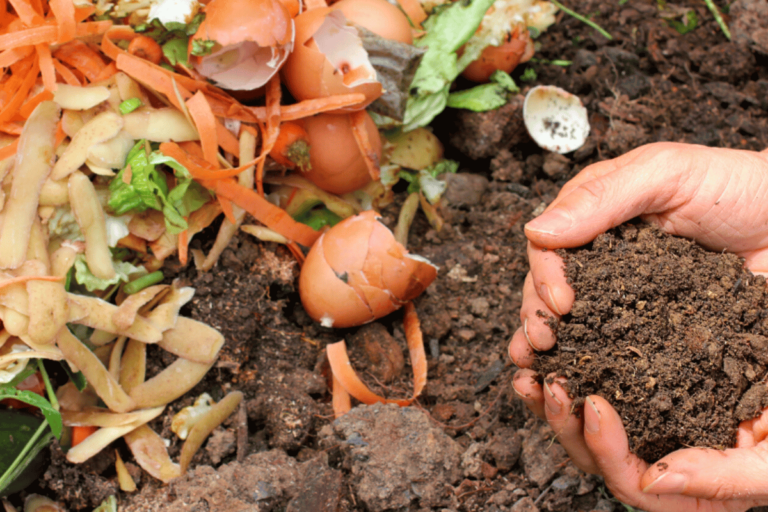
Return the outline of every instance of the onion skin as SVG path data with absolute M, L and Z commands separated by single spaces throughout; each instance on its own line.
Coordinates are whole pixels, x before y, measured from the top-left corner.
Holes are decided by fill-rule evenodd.
M 358 104 L 334 111 L 336 113 L 353 112 L 364 108 L 382 94 L 382 87 L 380 82 L 372 81 L 360 84 L 354 87 L 348 87 L 343 81 L 343 74 L 337 71 L 325 55 L 308 42 L 333 10 L 329 8 L 315 8 L 301 14 L 295 18 L 295 29 L 296 33 L 294 49 L 281 69 L 285 84 L 293 96 L 299 101 L 322 98 L 334 95 L 360 93 L 365 94 L 365 100 Z
M 299 283 L 299 291 L 303 305 L 310 317 L 328 327 L 353 327 L 373 321 L 398 309 L 404 304 L 420 295 L 437 276 L 436 267 L 420 259 L 408 257 L 408 251 L 394 239 L 392 232 L 380 222 L 378 213 L 367 211 L 346 219 L 323 234 L 312 247 L 302 268 Z
M 325 191 L 337 194 L 343 194 L 356 191 L 371 182 L 370 174 L 353 134 L 351 122 L 348 114 L 321 114 L 304 120 L 303 126 L 306 131 L 310 148 L 309 152 L 311 168 L 301 175 Z M 366 114 L 366 126 L 369 138 L 378 158 L 381 159 L 382 151 L 381 141 L 376 126 L 370 116 Z
M 533 43 L 527 29 L 521 31 L 517 31 L 510 36 L 506 42 L 499 46 L 489 46 L 485 48 L 478 59 L 469 64 L 462 73 L 465 78 L 476 83 L 485 83 L 489 81 L 492 74 L 498 69 L 510 74 L 519 64 L 526 62 L 534 55 Z
M 385 0 L 341 0 L 333 4 L 333 9 L 342 11 L 348 20 L 367 29 L 383 38 L 397 41 L 407 44 L 413 44 L 412 31 L 408 19 L 402 11 Z

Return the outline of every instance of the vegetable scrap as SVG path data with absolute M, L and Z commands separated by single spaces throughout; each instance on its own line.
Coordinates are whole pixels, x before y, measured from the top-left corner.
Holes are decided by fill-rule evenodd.
M 12 0 L 0 10 L 0 279 L 0 397 L 38 409 L 44 418 L 0 477 L 0 493 L 10 492 L 19 474 L 51 439 L 67 428 L 67 460 L 80 464 L 122 437 L 139 467 L 165 483 L 184 474 L 206 437 L 238 407 L 243 393 L 232 391 L 216 403 L 206 394 L 174 417 L 174 430 L 184 442 L 178 462 L 171 461 L 165 443 L 148 424 L 205 377 L 226 340 L 215 329 L 178 314 L 195 291 L 163 273 L 164 262 L 173 257 L 202 271 L 211 269 L 234 236 L 241 230 L 263 240 L 284 245 L 302 266 L 298 289 L 308 314 L 326 327 L 348 327 L 368 322 L 405 307 L 404 323 L 414 371 L 414 395 L 394 403 L 410 405 L 426 384 L 426 359 L 413 300 L 437 277 L 437 267 L 405 250 L 408 229 L 419 205 L 435 229 L 443 227 L 437 207 L 446 184 L 437 175 L 456 171 L 456 164 L 443 159 L 442 146 L 425 126 L 447 106 L 483 110 L 501 107 L 517 89 L 508 72 L 533 54 L 532 36 L 554 23 L 555 6 L 543 0 L 483 0 L 424 5 L 416 0 L 342 0 L 329 6 L 324 0 L 152 0 L 146 1 Z M 333 407 L 338 415 L 351 408 L 351 396 L 367 404 L 386 400 L 370 392 L 351 370 L 343 343 L 326 347 L 333 374 Z M 394 235 L 381 222 L 375 210 L 392 203 L 392 187 L 402 178 L 411 194 Z M 147 375 L 147 348 L 152 343 L 178 359 L 156 375 Z M 209 254 L 191 246 L 192 239 L 224 215 Z M 70 378 L 56 390 L 40 360 L 59 361 Z M 121 489 L 129 492 L 137 488 L 118 453 L 116 468 Z M 449 94 L 450 85 L 461 73 L 485 85 Z M 25 384 L 37 371 L 44 385 L 35 390 Z

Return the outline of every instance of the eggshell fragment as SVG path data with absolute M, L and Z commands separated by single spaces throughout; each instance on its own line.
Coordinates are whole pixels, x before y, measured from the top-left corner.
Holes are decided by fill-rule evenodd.
M 412 30 L 408 19 L 400 9 L 385 0 L 341 0 L 333 4 L 332 9 L 341 11 L 349 21 L 359 25 L 384 38 L 401 42 L 407 44 L 413 44 Z
M 298 100 L 308 100 L 343 94 L 361 93 L 365 95 L 365 101 L 335 112 L 351 112 L 363 109 L 382 94 L 382 86 L 364 48 L 356 29 L 348 24 L 344 14 L 340 11 L 329 8 L 318 8 L 307 11 L 295 18 L 296 30 L 295 46 L 282 69 L 286 85 L 293 96 Z
M 322 235 L 312 247 L 303 266 L 299 282 L 299 292 L 306 311 L 316 321 L 327 327 L 350 327 L 367 323 L 391 313 L 423 292 L 436 277 L 438 269 L 426 260 L 408 254 L 407 250 L 396 241 L 391 231 L 381 223 L 379 215 L 373 211 L 366 211 L 341 222 Z
M 215 0 L 207 6 L 205 19 L 192 39 L 200 41 L 212 41 L 216 42 L 212 53 L 196 60 L 195 67 L 199 73 L 215 82 L 220 87 L 231 90 L 254 90 L 264 85 L 282 66 L 293 48 L 294 23 L 287 8 L 279 0 Z M 191 48 L 194 41 L 190 41 Z
M 523 107 L 523 116 L 525 125 L 529 133 L 535 142 L 544 149 L 562 154 L 568 153 L 581 147 L 587 139 L 590 129 L 587 111 L 578 97 L 560 88 L 553 86 L 537 86 L 530 90 L 526 96 Z

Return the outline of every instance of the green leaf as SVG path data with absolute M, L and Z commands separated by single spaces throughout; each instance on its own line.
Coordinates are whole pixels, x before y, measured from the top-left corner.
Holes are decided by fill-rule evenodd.
M 87 265 L 84 254 L 81 254 L 76 257 L 74 264 L 75 272 L 75 278 L 78 283 L 86 287 L 88 291 L 92 292 L 96 290 L 104 290 L 121 281 L 129 282 L 129 275 L 142 272 L 143 267 L 138 267 L 128 262 L 122 261 L 113 261 L 113 266 L 115 270 L 115 276 L 110 279 L 101 279 L 92 274 Z
M 4 385 L 0 387 L 0 400 L 10 398 L 26 403 L 35 407 L 39 408 L 44 417 L 48 423 L 54 436 L 59 438 L 61 434 L 63 425 L 61 415 L 51 404 L 47 399 L 31 391 L 25 390 L 19 390 L 14 387 Z
M 424 24 L 426 35 L 418 39 L 414 45 L 428 48 L 411 83 L 411 91 L 403 123 L 405 132 L 426 125 L 446 107 L 450 84 L 455 80 L 466 65 L 477 57 L 484 48 L 481 43 L 475 44 L 465 50 L 460 63 L 456 51 L 472 37 L 494 0 L 474 0 L 470 2 L 456 2 L 430 16 Z
M 191 54 L 195 56 L 203 56 L 211 54 L 215 45 L 217 44 L 216 41 L 211 40 L 193 39 L 192 42 L 192 47 Z
M 316 231 L 318 231 L 326 226 L 333 226 L 342 220 L 339 216 L 324 207 L 322 208 L 309 210 L 302 214 L 295 217 L 295 220 L 307 225 Z
M 186 66 L 190 65 L 187 60 L 188 40 L 186 36 L 182 36 L 182 37 L 171 39 L 162 45 L 163 54 L 167 58 L 171 65 L 175 66 L 178 62 Z
M 507 103 L 510 94 L 515 94 L 520 91 L 511 77 L 503 71 L 497 70 L 491 76 L 491 83 L 480 85 L 467 90 L 451 93 L 448 98 L 447 106 L 454 108 L 460 108 L 480 112 L 496 109 L 501 107 Z
M 698 24 L 698 20 L 696 12 L 693 10 L 689 10 L 681 17 L 682 21 L 678 21 L 677 19 L 667 19 L 666 23 L 682 35 L 684 35 L 694 30 Z
M 126 115 L 132 112 L 138 108 L 142 106 L 142 102 L 139 98 L 133 97 L 135 98 L 130 98 L 124 101 L 119 105 L 119 109 L 122 115 Z
M 117 500 L 114 495 L 111 495 L 101 503 L 97 508 L 92 511 L 94 512 L 118 512 Z
M 54 436 L 46 422 L 39 418 L 20 411 L 8 410 L 1 410 L 0 415 L 0 469 L 2 473 L 0 477 L 0 496 L 5 496 L 18 492 L 33 482 L 45 469 L 45 458 L 40 453 L 49 443 Z
M 87 380 L 81 371 L 74 373 L 66 362 L 61 362 L 61 365 L 67 374 L 70 380 L 74 384 L 78 391 L 82 392 L 86 388 L 88 384 Z
M 537 80 L 537 74 L 534 68 L 528 66 L 520 77 L 520 81 L 523 82 L 531 82 Z

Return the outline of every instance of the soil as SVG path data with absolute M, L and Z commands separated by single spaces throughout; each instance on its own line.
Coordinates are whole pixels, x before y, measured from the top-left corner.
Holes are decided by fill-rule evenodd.
M 571 312 L 558 321 L 551 319 L 558 341 L 555 348 L 537 358 L 534 368 L 543 375 L 554 374 L 568 378 L 565 386 L 571 396 L 578 397 L 573 407 L 580 408 L 586 395 L 598 394 L 606 398 L 623 418 L 632 450 L 650 463 L 679 448 L 697 446 L 722 449 L 734 446 L 739 422 L 757 417 L 768 403 L 768 390 L 764 382 L 768 360 L 768 293 L 764 277 L 752 275 L 735 254 L 711 253 L 690 241 L 670 236 L 653 226 L 626 224 L 597 237 L 590 245 L 561 252 L 566 262 L 566 277 L 577 295 Z
M 460 174 L 449 179 L 444 229 L 436 233 L 419 213 L 410 233 L 408 248 L 440 265 L 439 277 L 415 303 L 423 326 L 429 366 L 429 383 L 418 404 L 404 411 L 355 407 L 347 420 L 334 421 L 324 373 L 324 345 L 346 338 L 356 371 L 375 392 L 406 397 L 410 389 L 408 360 L 400 367 L 397 348 L 407 355 L 399 312 L 377 323 L 382 326 L 354 339 L 358 329 L 329 330 L 312 323 L 300 306 L 296 286 L 297 266 L 287 250 L 240 235 L 211 272 L 204 274 L 170 261 L 164 270 L 168 279 L 178 276 L 197 289 L 195 297 L 182 313 L 220 328 L 228 340 L 216 365 L 195 389 L 174 403 L 151 426 L 169 442 L 170 455 L 177 458 L 180 444 L 170 430 L 171 416 L 204 391 L 218 399 L 233 388 L 245 392 L 245 405 L 195 457 L 189 474 L 167 487 L 137 470 L 139 492 L 118 494 L 121 510 L 224 511 L 239 510 L 344 511 L 416 510 L 483 511 L 616 511 L 625 509 L 605 492 L 599 479 L 575 470 L 549 428 L 536 419 L 514 398 L 510 382 L 515 369 L 507 357 L 508 340 L 518 327 L 522 283 L 528 270 L 523 225 L 550 203 L 567 180 L 589 164 L 619 155 L 648 142 L 667 140 L 746 149 L 768 147 L 768 71 L 764 41 L 753 20 L 768 19 L 764 2 L 737 0 L 726 17 L 733 27 L 742 26 L 738 42 L 728 42 L 701 1 L 687 0 L 666 2 L 697 13 L 698 27 L 684 35 L 667 25 L 655 0 L 586 0 L 570 5 L 613 34 L 610 41 L 574 18 L 560 14 L 556 25 L 538 38 L 536 59 L 512 74 L 523 89 L 540 84 L 558 85 L 578 95 L 588 109 L 592 131 L 584 147 L 566 156 L 549 154 L 534 144 L 521 128 L 520 98 L 498 111 L 479 114 L 448 110 L 432 124 L 446 147 L 446 157 L 460 161 Z M 48 471 L 30 491 L 60 500 L 71 510 L 91 510 L 114 485 L 113 449 L 107 449 L 97 462 L 73 467 L 56 454 Z M 381 213 L 392 227 L 406 193 L 398 188 L 395 203 Z M 394 493 L 377 495 L 366 483 L 384 475 Z M 133 463 L 129 450 L 119 442 L 114 444 L 128 465 Z M 195 241 L 204 251 L 211 244 L 213 230 Z M 164 354 L 157 354 L 152 372 L 169 363 Z M 520 81 L 524 69 L 534 69 L 535 80 Z M 572 61 L 568 67 L 551 63 L 558 60 Z

